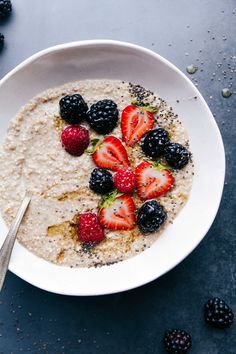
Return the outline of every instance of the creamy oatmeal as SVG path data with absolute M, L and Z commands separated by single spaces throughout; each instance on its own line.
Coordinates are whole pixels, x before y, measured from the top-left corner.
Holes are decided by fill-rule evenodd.
M 99 100 L 108 98 L 115 101 L 120 113 L 137 95 L 141 95 L 144 101 L 158 106 L 156 126 L 165 128 L 169 133 L 172 141 L 188 147 L 189 143 L 187 134 L 180 120 L 169 105 L 157 95 L 138 86 L 121 81 L 99 80 L 86 80 L 78 82 L 71 83 L 45 91 L 34 98 L 24 106 L 10 124 L 5 141 L 0 152 L 0 162 L 1 166 L 0 175 L 0 209 L 5 221 L 9 227 L 14 217 L 26 190 L 32 193 L 32 201 L 21 225 L 18 235 L 19 242 L 38 256 L 54 263 L 74 267 L 88 267 L 109 264 L 129 258 L 139 253 L 156 241 L 163 228 L 152 234 L 142 235 L 136 226 L 133 230 L 123 231 L 112 231 L 106 230 L 106 239 L 91 249 L 85 249 L 78 240 L 75 221 L 75 214 L 90 211 L 96 213 L 100 197 L 89 189 L 88 183 L 91 173 L 95 166 L 91 156 L 85 153 L 79 157 L 74 157 L 70 155 L 62 148 L 60 138 L 61 131 L 66 125 L 59 115 L 58 103 L 61 97 L 67 94 L 80 93 L 87 102 L 89 106 Z M 165 227 L 172 222 L 177 214 L 186 202 L 191 188 L 193 173 L 193 164 L 191 160 L 185 168 L 173 172 L 175 180 L 174 188 L 164 196 L 160 197 L 159 201 L 166 209 L 168 216 Z M 138 143 L 134 148 L 126 149 L 133 168 L 145 157 Z M 109 134 L 121 138 L 120 124 Z M 100 136 L 90 129 L 90 139 Z M 136 196 L 134 196 L 137 208 L 142 204 Z M 86 123 L 80 124 L 86 126 Z

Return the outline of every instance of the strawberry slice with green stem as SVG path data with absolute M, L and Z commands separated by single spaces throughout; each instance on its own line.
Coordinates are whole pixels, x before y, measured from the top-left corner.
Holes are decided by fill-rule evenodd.
M 145 200 L 155 198 L 165 195 L 174 185 L 174 178 L 172 175 L 168 166 L 163 165 L 160 163 L 152 163 L 145 161 L 139 164 L 136 168 L 136 179 L 137 193 L 141 200 Z
M 113 192 L 105 197 L 102 201 L 99 206 L 99 219 L 101 224 L 106 228 L 113 230 L 130 230 L 134 228 L 136 220 L 135 213 L 136 208 L 132 197 L 117 192 Z
M 127 146 L 134 146 L 142 137 L 145 134 L 153 128 L 155 122 L 155 118 L 153 114 L 157 112 L 158 108 L 153 106 L 149 106 L 147 105 L 141 106 L 136 102 L 132 102 L 132 104 L 128 106 L 123 110 L 121 118 L 121 127 L 123 139 Z
M 128 156 L 126 150 L 121 141 L 117 138 L 113 136 L 107 136 L 102 142 L 98 141 L 95 147 L 95 151 L 92 153 L 92 157 L 95 163 L 98 167 L 109 169 L 114 171 L 118 171 L 121 168 L 128 168 L 130 165 L 128 158 Z

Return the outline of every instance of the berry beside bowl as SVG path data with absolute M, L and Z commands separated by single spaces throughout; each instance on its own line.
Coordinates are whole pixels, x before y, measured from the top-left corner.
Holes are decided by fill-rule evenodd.
M 87 182 L 89 191 L 101 202 L 96 213 L 90 212 L 79 213 L 70 227 L 77 227 L 78 237 L 88 252 L 91 245 L 103 245 L 107 229 L 120 230 L 133 230 L 135 224 L 145 237 L 164 225 L 169 214 L 158 199 L 173 191 L 175 180 L 173 170 L 180 173 L 190 161 L 194 161 L 194 173 L 192 187 L 187 203 L 171 224 L 166 227 L 152 246 L 135 256 L 114 264 L 89 268 L 83 267 L 72 268 L 51 263 L 35 255 L 16 241 L 9 268 L 12 272 L 35 286 L 55 293 L 71 295 L 98 295 L 118 292 L 138 287 L 159 277 L 180 263 L 201 241 L 210 227 L 216 215 L 220 202 L 224 184 L 225 166 L 224 148 L 218 127 L 206 103 L 200 93 L 187 77 L 172 64 L 154 52 L 139 46 L 128 43 L 109 40 L 90 40 L 59 45 L 37 53 L 16 67 L 0 81 L 0 113 L 3 118 L 0 122 L 0 134 L 1 144 L 6 133 L 9 122 L 26 102 L 42 91 L 74 81 L 98 79 L 117 80 L 139 84 L 138 89 L 142 86 L 157 93 L 169 103 L 180 117 L 188 133 L 190 144 L 189 149 L 175 141 L 163 127 L 156 127 L 156 107 L 130 102 L 119 116 L 117 104 L 106 95 L 88 106 L 86 101 L 79 92 L 64 95 L 58 103 L 59 110 L 64 126 L 57 144 L 61 144 L 58 153 L 72 156 L 74 163 L 94 145 L 90 158 L 94 165 Z M 129 157 L 131 151 L 138 143 L 144 156 L 134 168 Z M 191 346 L 190 339 L 186 333 L 175 332 L 168 333 L 165 345 L 170 346 L 173 340 L 179 340 L 179 336 L 186 335 L 186 349 Z M 1 235 L 6 235 L 8 228 L 0 216 L 0 227 Z M 122 133 L 119 137 L 112 135 L 120 123 Z M 97 145 L 93 138 L 94 132 L 102 137 Z M 136 194 L 143 205 L 136 211 Z M 13 92 L 17 92 L 10 106 L 8 98 Z M 209 323 L 214 320 L 207 314 L 206 319 Z

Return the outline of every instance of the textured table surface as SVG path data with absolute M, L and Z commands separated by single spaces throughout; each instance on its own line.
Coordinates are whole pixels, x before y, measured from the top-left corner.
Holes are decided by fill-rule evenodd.
M 7 277 L 4 290 L 0 295 L 0 353 L 67 354 L 164 354 L 162 339 L 164 330 L 169 327 L 177 327 L 184 328 L 192 334 L 193 341 L 192 354 L 236 354 L 236 324 L 227 331 L 212 330 L 205 325 L 202 316 L 202 308 L 204 303 L 211 295 L 223 297 L 236 312 L 236 220 L 235 216 L 236 204 L 235 192 L 236 180 L 236 146 L 235 142 L 236 128 L 236 114 L 235 93 L 228 99 L 222 97 L 221 90 L 232 85 L 232 91 L 236 91 L 235 77 L 236 73 L 236 0 L 190 0 L 145 0 L 53 0 L 49 1 L 13 0 L 14 12 L 8 20 L 0 24 L 0 32 L 5 33 L 6 45 L 0 56 L 0 73 L 1 77 L 21 61 L 37 51 L 52 45 L 69 41 L 99 38 L 115 39 L 133 42 L 154 50 L 171 61 L 184 71 L 188 65 L 193 64 L 199 67 L 198 71 L 191 77 L 205 98 L 211 108 L 223 136 L 226 151 L 227 167 L 226 179 L 223 197 L 216 220 L 204 240 L 190 256 L 173 270 L 160 279 L 138 289 L 114 295 L 89 298 L 74 298 L 51 294 L 38 289 L 9 273 Z

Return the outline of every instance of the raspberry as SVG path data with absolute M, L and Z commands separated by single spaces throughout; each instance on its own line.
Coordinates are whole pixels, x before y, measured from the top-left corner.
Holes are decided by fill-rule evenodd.
M 67 126 L 62 132 L 61 136 L 61 140 L 62 144 L 67 152 L 75 156 L 79 156 L 83 154 L 85 149 L 88 147 L 89 143 L 89 133 L 87 129 L 83 127 L 79 126 Z
M 118 191 L 122 192 L 123 193 L 132 193 L 135 187 L 135 173 L 130 169 L 121 169 L 115 174 L 114 179 L 114 183 Z
M 83 213 L 85 214 L 80 214 L 78 218 L 77 225 L 78 235 L 82 243 L 89 244 L 96 244 L 100 242 L 105 238 L 105 234 L 103 229 L 100 223 L 99 222 L 97 215 L 93 213 Z

